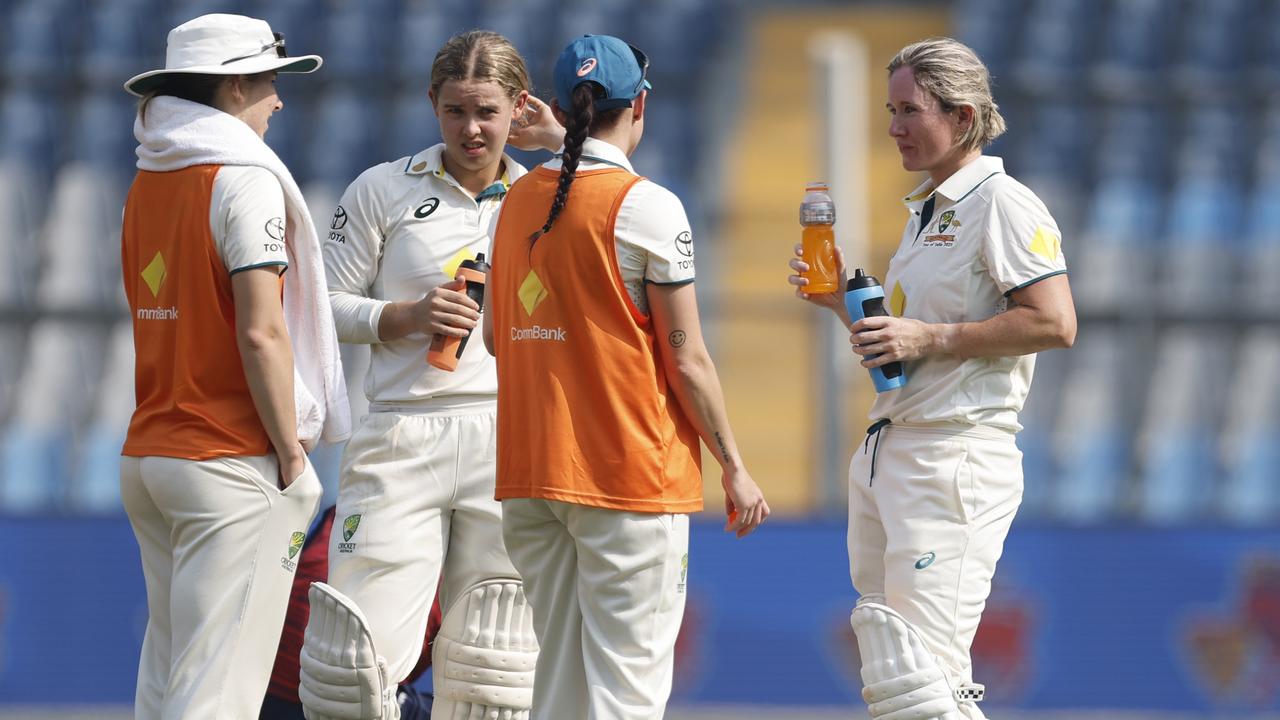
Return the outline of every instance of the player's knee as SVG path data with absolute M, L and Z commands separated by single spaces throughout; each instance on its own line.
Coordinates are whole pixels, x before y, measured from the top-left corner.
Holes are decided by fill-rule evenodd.
M 496 711 L 502 717 L 527 718 L 531 707 L 538 646 L 533 629 L 532 614 L 519 581 L 512 579 L 495 579 L 482 582 L 463 592 L 447 611 L 434 644 L 433 671 L 436 698 L 434 711 L 447 717 L 480 715 L 487 718 Z

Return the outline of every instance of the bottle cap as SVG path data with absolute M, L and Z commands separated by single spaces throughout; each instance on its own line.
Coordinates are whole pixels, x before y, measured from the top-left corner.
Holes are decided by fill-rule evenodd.
M 847 284 L 846 291 L 852 291 L 865 288 L 881 286 L 875 276 L 866 275 L 862 268 L 857 268 L 853 277 L 849 278 Z
M 468 259 L 464 260 L 460 263 L 460 267 L 463 267 L 485 273 L 489 272 L 491 267 L 486 261 L 484 253 L 477 253 L 475 260 Z

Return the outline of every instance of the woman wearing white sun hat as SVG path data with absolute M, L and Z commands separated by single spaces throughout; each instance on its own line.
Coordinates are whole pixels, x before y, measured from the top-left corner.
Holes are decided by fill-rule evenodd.
M 281 630 L 298 550 L 322 490 L 305 454 L 318 440 L 345 439 L 350 422 L 315 230 L 295 181 L 263 140 L 271 115 L 283 107 L 273 85 L 278 72 L 312 73 L 322 62 L 318 56 L 286 57 L 283 37 L 259 19 L 214 13 L 187 22 L 169 32 L 165 67 L 130 78 L 124 89 L 142 98 L 135 126 L 139 170 L 126 202 L 122 235 L 123 280 L 134 320 L 136 405 L 122 453 L 121 495 L 140 547 L 150 615 L 140 661 L 135 711 L 138 718 L 257 718 Z

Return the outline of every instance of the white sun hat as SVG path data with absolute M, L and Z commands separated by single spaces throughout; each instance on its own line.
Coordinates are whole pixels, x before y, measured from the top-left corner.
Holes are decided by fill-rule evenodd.
M 181 73 L 221 75 L 247 75 L 270 71 L 282 73 L 310 73 L 319 68 L 323 61 L 319 55 L 287 57 L 283 34 L 273 32 L 266 21 L 239 15 L 214 13 L 201 16 L 186 22 L 170 31 L 167 37 L 165 68 L 137 74 L 123 85 L 126 90 L 139 97 L 160 85 L 165 75 Z

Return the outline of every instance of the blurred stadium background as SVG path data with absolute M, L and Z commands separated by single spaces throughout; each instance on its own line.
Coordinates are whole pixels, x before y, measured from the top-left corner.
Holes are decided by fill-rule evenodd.
M 117 456 L 133 401 L 131 339 L 119 277 L 119 213 L 133 170 L 132 103 L 119 84 L 132 74 L 161 65 L 166 30 L 205 11 L 239 12 L 268 19 L 293 52 L 325 55 L 322 72 L 279 83 L 286 106 L 266 138 L 298 177 L 322 229 L 346 183 L 371 164 L 408 155 L 439 139 L 425 94 L 430 59 L 446 37 L 471 26 L 500 30 L 528 57 L 539 96 L 549 97 L 550 65 L 565 40 L 586 31 L 621 35 L 651 55 L 654 90 L 637 168 L 684 198 L 698 236 L 699 294 L 739 441 L 778 515 L 762 533 L 738 544 L 723 537 L 712 514 L 695 525 L 689 607 L 680 645 L 672 717 L 859 717 L 856 646 L 846 618 L 853 600 L 844 553 L 843 464 L 860 440 L 870 389 L 851 361 L 835 367 L 844 391 L 832 393 L 829 327 L 792 297 L 784 280 L 803 184 L 823 174 L 822 101 L 809 48 L 820 33 L 844 32 L 867 52 L 866 96 L 852 99 L 867 128 L 865 239 L 865 262 L 882 276 L 903 222 L 897 199 L 918 181 L 903 172 L 885 130 L 883 66 L 899 46 L 928 35 L 951 34 L 972 45 L 990 66 L 1011 131 L 990 151 L 1042 197 L 1060 222 L 1081 322 L 1076 349 L 1042 354 L 1019 441 L 1026 455 L 1026 493 L 975 648 L 976 679 L 989 685 L 988 715 L 999 718 L 1273 717 L 1280 708 L 1280 30 L 1280 0 L 982 0 L 827 3 L 732 0 L 0 0 L 0 274 L 0 604 L 0 717 L 127 717 L 146 612 L 137 550 L 117 497 Z M 332 497 L 340 447 L 316 456 Z M 348 371 L 358 414 L 363 360 L 349 350 Z M 708 472 L 708 507 L 718 507 L 718 477 Z

